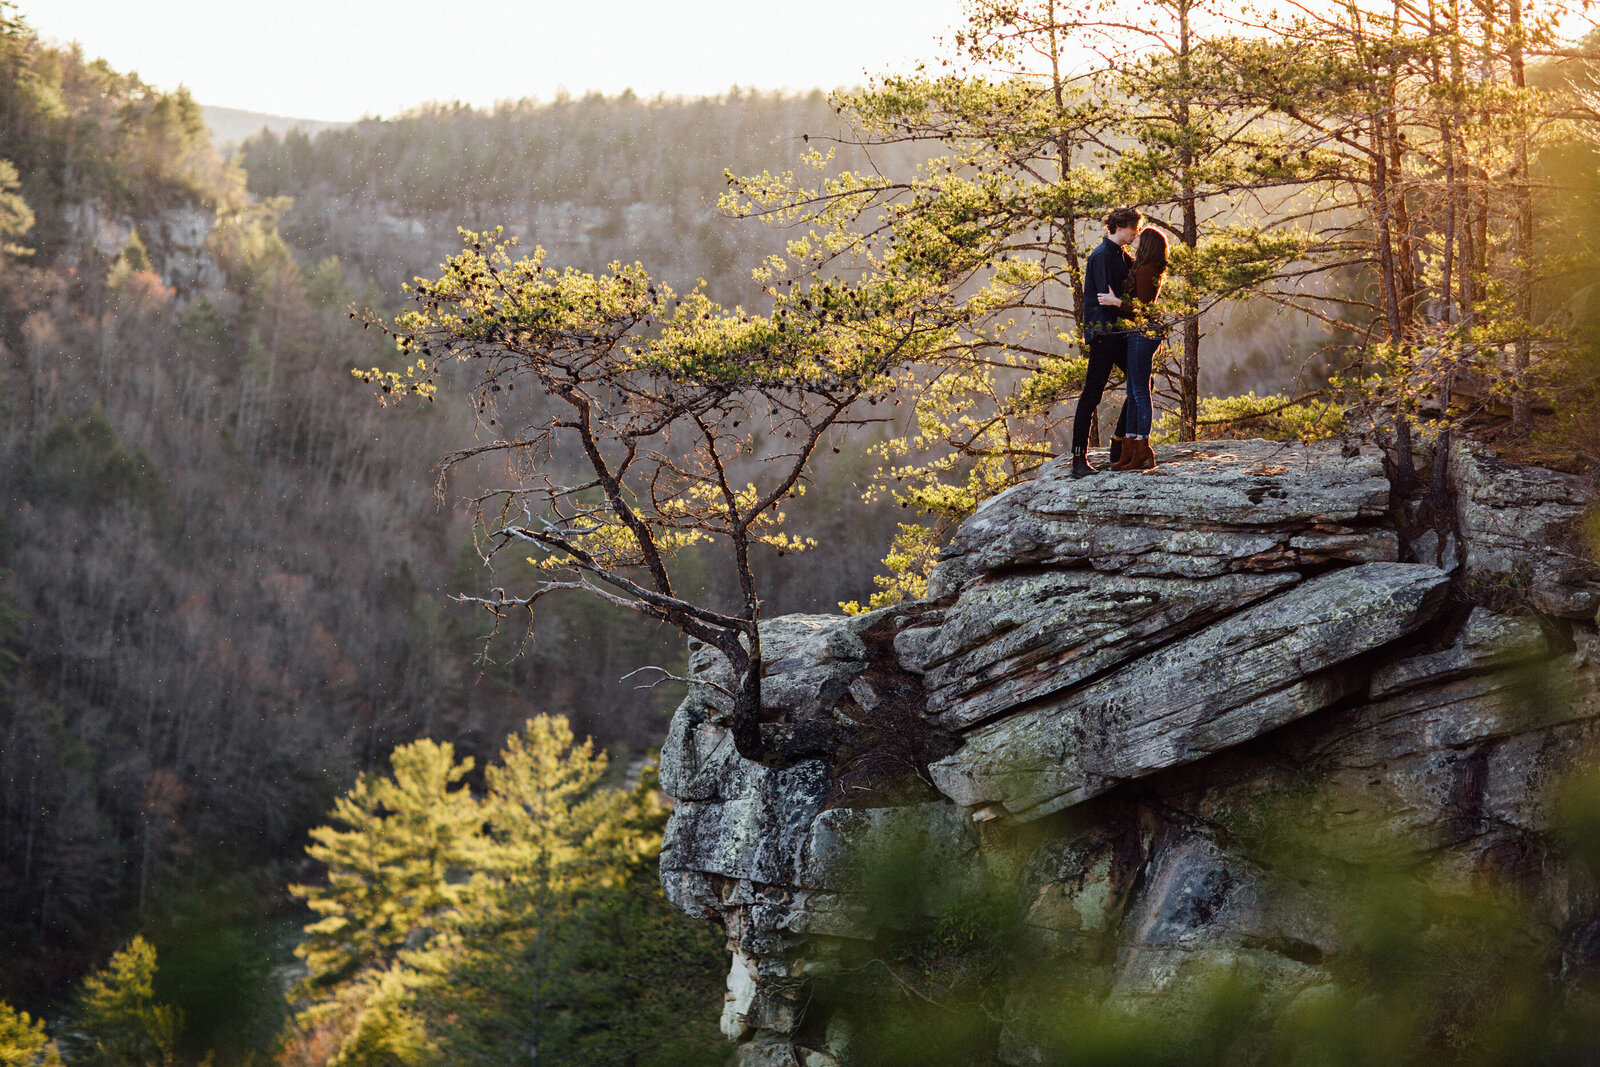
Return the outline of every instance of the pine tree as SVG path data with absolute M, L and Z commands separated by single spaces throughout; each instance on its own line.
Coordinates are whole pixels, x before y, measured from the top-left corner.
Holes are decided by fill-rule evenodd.
M 1092 92 L 1076 65 L 1068 7 L 1059 0 L 974 0 L 941 68 L 877 79 L 863 91 L 835 94 L 830 100 L 843 119 L 842 144 L 867 147 L 870 160 L 895 146 L 932 156 L 913 171 L 869 170 L 831 174 L 833 155 L 813 147 L 793 172 L 728 178 L 732 187 L 720 203 L 725 213 L 804 231 L 757 273 L 776 293 L 841 274 L 861 289 L 884 288 L 946 328 L 929 335 L 929 351 L 900 377 L 900 396 L 915 404 L 915 429 L 886 443 L 881 486 L 946 530 L 995 493 L 1027 476 L 1055 453 L 1051 441 L 1070 412 L 1056 406 L 1081 386 L 1082 263 L 1101 233 L 1099 218 L 1122 197 L 1095 158 L 1120 119 L 1116 103 Z M 904 548 L 918 541 L 913 527 L 900 538 Z
M 1304 183 L 1303 175 L 1290 164 L 1280 131 L 1262 120 L 1267 108 L 1238 92 L 1215 39 L 1200 28 L 1211 17 L 1198 0 L 1108 0 L 1077 29 L 1092 38 L 1107 34 L 1108 57 L 1116 55 L 1107 91 L 1122 103 L 1124 119 L 1118 129 L 1134 142 L 1119 149 L 1111 166 L 1112 184 L 1174 236 L 1171 275 L 1161 301 L 1163 318 L 1176 322 L 1165 357 L 1176 365 L 1178 436 L 1183 442 L 1196 439 L 1202 320 L 1222 301 L 1260 293 L 1265 283 L 1297 261 L 1314 242 L 1310 233 L 1273 215 L 1294 218 L 1293 211 L 1273 210 L 1261 221 L 1243 211 L 1246 201 L 1278 207 Z
M 320 916 L 296 950 L 310 971 L 304 984 L 307 992 L 348 980 L 360 969 L 390 963 L 409 937 L 421 936 L 468 891 L 470 865 L 479 852 L 482 816 L 477 802 L 461 782 L 474 766 L 471 758 L 457 762 L 452 745 L 423 739 L 396 749 L 391 757 L 392 777 L 368 774 L 334 804 L 333 819 L 344 827 L 324 826 L 313 829 L 308 854 L 328 869 L 327 885 L 293 885 L 290 890 Z
M 72 1063 L 98 1067 L 164 1067 L 172 1063 L 183 1017 L 178 1009 L 155 1000 L 154 981 L 158 966 L 155 948 L 141 936 L 136 936 L 125 948 L 113 956 L 107 967 L 86 978 L 71 1014 L 66 1043 Z
M 608 880 L 584 893 L 558 948 L 548 1000 L 560 1011 L 548 1043 L 550 1062 L 562 1064 L 626 1064 L 632 1067 L 680 1067 L 726 1063 L 726 1043 L 715 1024 L 725 990 L 725 936 L 717 923 L 690 920 L 668 903 L 660 886 L 659 849 L 667 814 L 658 800 L 653 767 L 648 769 L 638 788 L 629 795 L 624 818 L 616 824 L 633 847 L 623 848 Z
M 303 1061 L 365 1067 L 460 1063 L 559 1063 L 678 1064 L 721 1061 L 723 1049 L 710 1024 L 722 989 L 721 938 L 670 908 L 657 883 L 656 868 L 665 816 L 652 775 L 631 792 L 603 786 L 608 760 L 587 740 L 578 742 L 565 718 L 539 716 L 507 740 L 498 762 L 486 768 L 487 795 L 477 802 L 455 785 L 464 771 L 445 747 L 421 741 L 395 751 L 395 776 L 380 799 L 381 779 L 364 779 L 334 809 L 345 830 L 318 829 L 312 850 L 344 893 L 339 898 L 295 887 L 325 917 L 312 925 L 301 951 L 314 973 L 299 991 L 305 1000 L 285 1049 Z M 421 839 L 448 836 L 455 861 L 430 868 L 417 862 L 415 848 L 376 860 L 377 839 Z M 403 817 L 441 808 L 458 832 L 430 831 Z M 408 879 L 384 879 L 380 869 L 391 862 L 413 872 Z M 380 932 L 379 914 L 413 916 Z
M 19 1011 L 0 1001 L 0 1067 L 50 1067 L 62 1063 L 56 1048 L 47 1035 L 42 1021 L 34 1020 L 25 1012 Z
M 661 892 L 656 868 L 665 814 L 650 774 L 631 792 L 600 786 L 608 761 L 588 740 L 577 742 L 565 717 L 539 716 L 508 739 L 499 764 L 486 769 L 491 846 L 486 851 L 486 877 L 436 950 L 416 963 L 432 976 L 419 998 L 447 1059 L 484 1064 L 679 1064 L 722 1061 L 725 1052 L 709 1024 L 723 985 L 720 937 L 673 911 Z
M 449 364 L 473 364 L 472 402 L 480 430 L 474 442 L 445 456 L 440 477 L 465 462 L 507 463 L 508 487 L 473 499 L 485 562 L 518 556 L 534 565 L 514 592 L 500 586 L 470 600 L 502 619 L 534 616 L 534 605 L 551 594 L 581 593 L 670 626 L 720 652 L 733 667 L 731 734 L 742 757 L 774 767 L 833 753 L 840 738 L 837 724 L 815 721 L 762 722 L 760 548 L 801 552 L 815 542 L 785 531 L 786 505 L 803 493 L 823 443 L 876 420 L 869 411 L 896 390 L 894 370 L 917 364 L 946 330 L 943 312 L 892 281 L 853 288 L 821 281 L 777 301 L 770 317 L 719 306 L 700 286 L 679 296 L 637 264 L 613 263 L 602 273 L 549 270 L 543 249 L 514 260 L 512 242 L 496 231 L 463 234 L 464 246 L 435 280 L 418 279 L 411 291 L 413 308 L 392 320 L 367 315 L 413 364 L 356 371 L 385 405 L 407 397 L 432 401 Z M 728 564 L 740 591 L 736 602 L 712 606 L 676 582 L 670 565 L 678 552 L 704 542 Z M 578 483 L 554 456 L 575 453 L 586 470 Z M 518 399 L 543 393 L 549 403 L 528 405 Z
M 295 949 L 310 971 L 296 991 L 303 1001 L 288 1041 L 327 1040 L 337 1051 L 335 1061 L 345 1065 L 429 1063 L 432 1049 L 411 1007 L 411 974 L 399 959 L 405 944 L 423 945 L 471 886 L 471 865 L 478 856 L 482 824 L 479 804 L 462 782 L 474 761 L 456 761 L 453 746 L 424 739 L 397 748 L 391 756 L 392 776 L 368 774 L 335 803 L 332 815 L 339 825 L 316 827 L 307 853 L 327 867 L 327 885 L 293 885 L 290 890 L 321 917 L 306 928 L 306 939 Z
M 1566 341 L 1556 323 L 1537 321 L 1532 282 L 1553 266 L 1533 259 L 1534 219 L 1529 165 L 1539 150 L 1573 137 L 1575 109 L 1564 86 L 1529 87 L 1525 68 L 1529 48 L 1574 58 L 1588 54 L 1558 33 L 1566 5 L 1557 0 L 1526 21 L 1521 3 L 1407 5 L 1379 0 L 1343 0 L 1272 21 L 1273 35 L 1230 38 L 1222 50 L 1221 64 L 1232 70 L 1239 98 L 1267 109 L 1315 205 L 1307 217 L 1322 232 L 1316 263 L 1343 271 L 1347 284 L 1326 291 L 1281 294 L 1288 302 L 1345 327 L 1356 337 L 1347 384 L 1394 437 L 1399 485 L 1411 479 L 1411 426 L 1425 398 L 1450 413 L 1452 382 L 1458 371 L 1478 372 L 1507 398 L 1517 429 L 1528 428 L 1532 361 Z
M 554 958 L 571 925 L 576 898 L 613 877 L 617 856 L 633 844 L 623 825 L 628 795 L 596 788 L 607 768 L 607 760 L 587 739 L 578 743 L 565 717 L 541 716 L 528 720 L 522 732 L 509 736 L 498 764 L 486 768 L 489 847 L 483 851 L 485 878 L 470 904 L 456 915 L 446 956 L 428 962 L 448 979 L 438 984 L 449 1021 L 443 1028 L 458 1056 L 490 1062 L 540 1060 L 552 1024 L 550 1001 Z
M 20 181 L 16 167 L 8 160 L 0 159 L 0 253 L 5 257 L 23 257 L 31 255 L 31 250 L 15 242 L 33 228 L 35 220 L 33 212 L 20 193 Z

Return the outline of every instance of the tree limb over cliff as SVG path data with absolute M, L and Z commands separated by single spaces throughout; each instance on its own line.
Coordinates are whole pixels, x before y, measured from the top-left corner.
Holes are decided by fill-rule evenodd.
M 870 410 L 900 387 L 896 376 L 947 339 L 947 309 L 894 279 L 818 280 L 806 290 L 777 295 L 769 317 L 723 309 L 697 289 L 680 297 L 635 263 L 598 274 L 545 269 L 542 249 L 517 261 L 498 234 L 466 233 L 466 246 L 435 280 L 419 280 L 411 291 L 415 307 L 390 323 L 366 319 L 393 335 L 407 367 L 355 372 L 381 389 L 380 399 L 433 396 L 447 364 L 468 363 L 475 377 L 470 394 L 482 438 L 444 457 L 439 478 L 480 459 L 497 461 L 506 480 L 473 496 L 486 564 L 508 551 L 530 550 L 527 589 L 467 598 L 501 619 L 556 592 L 580 591 L 673 627 L 723 653 L 735 669 L 735 741 L 745 758 L 779 764 L 832 751 L 831 727 L 761 725 L 758 550 L 800 551 L 811 544 L 783 531 L 785 502 L 805 491 L 812 456 L 840 430 L 877 421 Z M 670 563 L 678 549 L 710 541 L 737 573 L 738 604 L 724 608 L 702 603 L 675 583 Z M 581 456 L 574 474 L 558 457 Z

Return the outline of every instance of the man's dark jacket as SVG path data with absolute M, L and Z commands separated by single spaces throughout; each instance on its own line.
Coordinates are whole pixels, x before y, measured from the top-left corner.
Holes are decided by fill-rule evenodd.
M 1086 264 L 1084 276 L 1084 333 L 1086 337 L 1099 333 L 1120 332 L 1124 327 L 1118 320 L 1127 314 L 1126 309 L 1099 305 L 1098 295 L 1109 291 L 1126 301 L 1124 286 L 1131 267 L 1131 260 L 1122 246 L 1107 236 L 1091 253 Z

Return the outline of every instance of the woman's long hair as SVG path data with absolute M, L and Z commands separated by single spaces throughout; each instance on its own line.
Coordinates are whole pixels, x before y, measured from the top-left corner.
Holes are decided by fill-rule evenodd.
M 1140 268 L 1148 264 L 1154 264 L 1158 278 L 1165 273 L 1168 265 L 1168 242 L 1164 233 L 1152 225 L 1141 230 L 1137 243 L 1135 257 L 1125 283 L 1125 291 L 1130 294 L 1134 292 L 1135 280 Z

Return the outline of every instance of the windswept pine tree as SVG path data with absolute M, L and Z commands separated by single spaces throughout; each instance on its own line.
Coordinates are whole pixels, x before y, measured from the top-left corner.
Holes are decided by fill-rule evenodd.
M 698 288 L 680 296 L 636 263 L 597 274 L 545 268 L 542 248 L 517 260 L 501 235 L 463 232 L 464 250 L 449 260 L 438 280 L 418 279 L 411 309 L 389 322 L 372 320 L 411 363 L 398 370 L 357 370 L 385 405 L 407 398 L 432 403 L 441 378 L 459 363 L 469 366 L 480 437 L 443 458 L 441 479 L 468 464 L 491 463 L 479 477 L 489 488 L 472 499 L 487 564 L 518 553 L 538 570 L 523 587 L 470 598 L 500 619 L 526 612 L 531 627 L 536 605 L 558 595 L 589 596 L 672 627 L 729 659 L 735 742 L 744 757 L 778 766 L 831 751 L 838 738 L 819 724 L 800 729 L 761 721 L 763 552 L 782 557 L 814 546 L 785 528 L 788 511 L 806 491 L 826 445 L 875 422 L 871 410 L 884 401 L 898 406 L 899 374 L 930 359 L 949 340 L 952 314 L 943 294 L 918 279 L 881 275 L 855 285 L 825 278 L 775 299 L 770 316 L 723 308 Z M 708 565 L 731 573 L 739 594 L 727 608 L 678 587 L 671 569 L 680 551 L 704 544 Z M 576 471 L 555 457 L 581 455 Z

